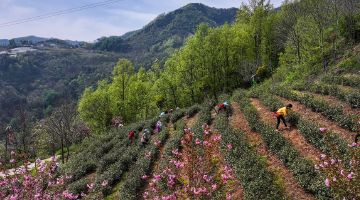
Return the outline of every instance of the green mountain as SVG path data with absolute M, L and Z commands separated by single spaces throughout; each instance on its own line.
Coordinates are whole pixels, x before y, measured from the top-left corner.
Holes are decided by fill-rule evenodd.
M 101 50 L 114 51 L 121 52 L 121 56 L 131 60 L 135 67 L 136 68 L 144 67 L 148 70 L 157 58 L 159 60 L 161 65 L 165 63 L 166 59 L 177 49 L 184 45 L 187 38 L 195 33 L 197 26 L 201 23 L 209 24 L 210 27 L 218 27 L 224 25 L 226 22 L 230 24 L 235 20 L 236 13 L 238 9 L 236 8 L 223 9 L 213 8 L 200 3 L 192 3 L 166 14 L 160 14 L 157 18 L 141 29 L 133 33 L 131 33 L 129 37 L 120 36 L 125 40 L 115 40 L 111 37 L 105 38 L 94 45 L 94 48 Z
M 14 39 L 16 43 L 20 44 L 20 41 L 23 39 L 25 39 L 29 41 L 31 40 L 33 44 L 34 43 L 41 42 L 50 40 L 55 39 L 57 38 L 46 38 L 34 36 L 28 36 L 24 37 L 12 38 Z M 3 46 L 9 45 L 9 40 L 7 39 L 0 39 L 0 45 L 5 45 Z M 77 45 L 83 41 L 76 41 L 68 40 L 64 40 L 67 42 L 73 45 Z

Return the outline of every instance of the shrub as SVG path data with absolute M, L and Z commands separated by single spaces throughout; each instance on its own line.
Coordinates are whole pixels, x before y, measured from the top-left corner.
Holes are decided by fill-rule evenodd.
M 200 111 L 200 105 L 198 104 L 194 104 L 194 105 L 188 108 L 186 112 L 186 114 L 188 117 L 192 117 L 197 113 Z

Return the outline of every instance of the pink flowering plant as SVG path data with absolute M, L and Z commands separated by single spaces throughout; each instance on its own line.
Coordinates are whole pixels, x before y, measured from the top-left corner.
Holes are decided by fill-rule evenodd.
M 36 166 L 36 172 L 30 172 L 29 167 L 30 163 L 27 159 L 25 154 L 16 155 L 16 153 L 11 153 L 11 159 L 15 161 L 15 162 L 11 163 L 12 169 L 7 171 L 4 167 L 3 160 L 0 161 L 0 167 L 5 175 L 0 177 L 0 199 L 9 200 L 23 200 L 32 199 L 36 200 L 47 199 L 54 199 L 58 200 L 63 199 L 76 199 L 81 198 L 86 196 L 86 193 L 76 194 L 72 193 L 66 189 L 67 182 L 71 177 L 71 175 L 66 176 L 53 173 L 53 169 L 57 158 L 53 157 L 50 162 L 43 163 L 40 159 L 35 160 Z M 15 158 L 19 157 L 23 159 L 23 167 L 17 167 L 16 162 Z
M 165 165 L 160 165 L 152 176 L 144 175 L 140 178 L 149 180 L 150 190 L 143 194 L 143 199 L 212 199 L 216 198 L 225 199 L 231 199 L 231 195 L 226 192 L 226 185 L 231 183 L 230 179 L 232 178 L 230 172 L 233 170 L 225 166 L 223 169 L 220 165 L 220 146 L 221 134 L 207 134 L 212 132 L 205 124 L 203 127 L 204 140 L 200 141 L 189 129 L 184 129 L 185 133 L 181 140 L 182 146 L 182 150 L 176 149 L 172 150 L 173 156 Z
M 326 137 L 328 133 L 324 130 L 325 137 L 331 148 L 330 156 L 325 154 L 320 154 L 316 159 L 315 169 L 320 171 L 325 177 L 323 182 L 327 187 L 331 187 L 335 192 L 335 199 L 360 199 L 360 181 L 359 177 L 360 171 L 359 172 L 360 150 L 359 145 L 355 143 L 348 144 L 348 148 L 349 156 L 344 157 L 340 150 L 338 146 L 332 137 Z

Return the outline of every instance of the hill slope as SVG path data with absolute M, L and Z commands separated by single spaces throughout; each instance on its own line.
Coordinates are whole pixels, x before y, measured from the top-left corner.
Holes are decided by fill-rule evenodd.
M 132 61 L 136 68 L 145 67 L 145 69 L 149 69 L 157 57 L 161 65 L 165 63 L 166 59 L 177 49 L 184 45 L 186 38 L 194 34 L 199 24 L 202 23 L 209 24 L 210 27 L 218 27 L 224 25 L 227 21 L 230 25 L 235 19 L 237 8 L 221 9 L 209 7 L 200 3 L 192 3 L 166 14 L 161 14 L 146 26 L 132 34 L 123 41 L 122 45 L 127 48 L 126 53 L 121 53 L 120 55 Z M 105 40 L 99 42 L 101 43 L 110 42 Z M 96 46 L 101 46 L 101 44 L 96 44 Z

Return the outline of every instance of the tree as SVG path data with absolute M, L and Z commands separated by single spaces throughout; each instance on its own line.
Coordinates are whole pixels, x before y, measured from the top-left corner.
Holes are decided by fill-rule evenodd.
M 64 142 L 67 149 L 66 163 L 68 160 L 70 151 L 69 147 L 71 146 L 73 140 L 76 136 L 73 127 L 76 115 L 77 115 L 76 106 L 73 102 L 67 101 L 63 101 L 61 105 L 55 109 L 51 116 L 47 118 L 45 122 L 50 132 L 57 134 L 60 139 L 61 144 L 62 156 L 62 163 L 64 163 Z
M 16 46 L 16 43 L 14 39 L 10 39 L 12 40 L 9 40 L 9 45 L 12 46 Z
M 318 35 L 319 41 L 319 45 L 322 51 L 321 55 L 322 59 L 322 65 L 325 69 L 325 59 L 324 55 L 325 51 L 324 42 L 324 36 L 325 30 L 328 26 L 330 21 L 330 12 L 328 4 L 328 0 L 303 0 L 303 6 L 306 8 L 306 12 L 308 13 L 308 19 L 310 19 L 310 23 L 312 22 L 315 26 L 317 30 L 316 31 Z
M 279 26 L 280 32 L 281 36 L 284 36 L 296 49 L 297 54 L 298 58 L 298 64 L 302 63 L 301 62 L 301 51 L 300 51 L 302 40 L 302 27 L 298 20 L 304 16 L 304 9 L 302 5 L 299 0 L 289 1 L 290 0 L 285 0 L 282 5 L 282 9 Z
M 33 124 L 30 119 L 32 115 L 27 109 L 25 106 L 19 106 L 14 109 L 14 115 L 16 119 L 18 128 L 17 128 L 15 132 L 14 139 L 16 142 L 17 147 L 20 152 L 21 152 L 20 143 L 22 146 L 24 154 L 28 153 L 28 145 L 32 143 L 34 138 L 31 136 L 33 136 L 31 130 L 33 126 Z

